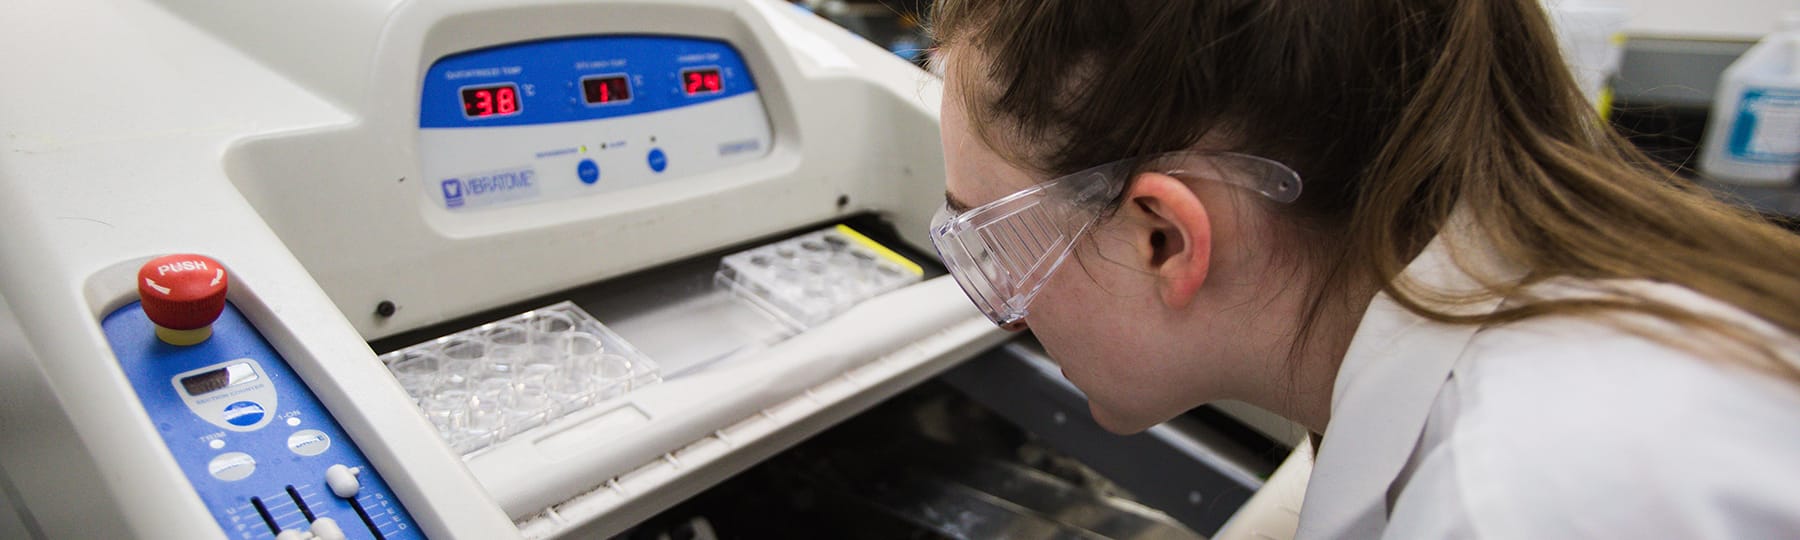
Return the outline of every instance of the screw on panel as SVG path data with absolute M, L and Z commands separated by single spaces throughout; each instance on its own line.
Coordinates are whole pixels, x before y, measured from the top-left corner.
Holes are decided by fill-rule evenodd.
M 840 195 L 837 199 L 836 203 L 839 210 L 847 208 L 850 202 L 850 199 L 848 195 Z
M 376 314 L 381 317 L 391 317 L 397 311 L 397 307 L 392 301 L 383 300 L 378 303 L 375 309 Z

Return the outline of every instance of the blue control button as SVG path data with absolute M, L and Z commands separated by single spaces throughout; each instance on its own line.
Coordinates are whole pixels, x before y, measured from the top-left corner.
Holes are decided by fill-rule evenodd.
M 594 184 L 599 179 L 600 173 L 598 166 L 592 159 L 584 159 L 579 164 L 577 170 L 579 179 L 585 184 Z
M 265 411 L 261 405 L 248 401 L 240 401 L 227 405 L 223 411 L 226 421 L 234 425 L 246 427 L 254 425 L 261 421 L 265 415 Z
M 648 157 L 648 164 L 653 171 L 659 173 L 664 171 L 668 164 L 667 156 L 660 148 L 650 150 Z

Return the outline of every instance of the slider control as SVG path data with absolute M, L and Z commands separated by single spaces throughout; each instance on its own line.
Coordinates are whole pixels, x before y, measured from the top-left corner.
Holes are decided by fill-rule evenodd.
M 334 519 L 327 517 L 322 517 L 312 522 L 309 532 L 318 540 L 346 540 L 347 537 Z
M 334 494 L 341 498 L 353 499 L 360 489 L 360 484 L 356 476 L 361 472 L 359 468 L 353 468 L 340 464 L 336 464 L 329 467 L 326 472 L 326 482 Z
M 385 537 L 376 525 L 364 506 L 356 497 L 361 487 L 357 477 L 362 469 L 358 467 L 349 467 L 342 464 L 335 464 L 327 468 L 325 475 L 327 484 L 333 493 L 339 497 L 348 500 L 362 522 L 377 539 Z
M 328 517 L 321 517 L 311 522 L 310 530 L 304 532 L 294 529 L 287 529 L 276 535 L 275 540 L 347 540 L 347 536 L 333 519 Z

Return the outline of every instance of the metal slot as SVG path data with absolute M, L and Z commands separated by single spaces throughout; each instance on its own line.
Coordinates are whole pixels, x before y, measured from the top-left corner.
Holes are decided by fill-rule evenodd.
M 353 498 L 349 498 L 348 501 L 362 522 L 376 539 L 381 539 L 386 538 L 376 525 L 360 500 Z
M 1078 460 L 1130 491 L 1138 501 L 1158 509 L 1202 534 L 1214 534 L 1263 483 L 1279 460 L 1262 454 L 1271 452 L 1244 442 L 1229 432 L 1185 415 L 1136 435 L 1121 437 L 1105 431 L 1093 422 L 1083 394 L 1059 374 L 1059 370 L 1032 340 L 1021 339 L 990 351 L 942 375 L 941 379 L 979 403 L 1042 439 L 1044 443 Z
M 869 497 L 878 505 L 915 524 L 955 538 L 1074 538 L 1199 540 L 1196 534 L 1162 513 L 1116 497 L 1106 496 L 1022 465 L 996 460 L 975 460 L 938 471 L 915 470 L 886 482 L 884 488 L 871 491 Z
M 285 486 L 286 492 L 293 501 L 307 522 L 310 523 L 317 520 L 315 515 L 292 484 Z
M 281 533 L 281 529 L 274 519 L 266 506 L 260 498 L 252 496 L 250 501 L 260 517 L 269 528 L 271 534 L 278 535 Z

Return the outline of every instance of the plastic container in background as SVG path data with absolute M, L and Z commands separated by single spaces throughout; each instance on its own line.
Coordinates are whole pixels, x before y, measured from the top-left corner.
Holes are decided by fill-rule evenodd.
M 1787 13 L 1780 30 L 1764 39 L 1730 66 L 1723 74 L 1705 138 L 1700 163 L 1703 172 L 1714 180 L 1747 185 L 1770 186 L 1790 184 L 1800 168 L 1800 10 Z
M 1609 117 L 1612 99 L 1611 79 L 1618 73 L 1623 59 L 1625 39 L 1624 30 L 1630 18 L 1630 11 L 1616 2 L 1596 0 L 1551 0 L 1546 2 L 1557 33 L 1565 61 L 1569 66 L 1588 101 L 1598 109 L 1603 117 Z

